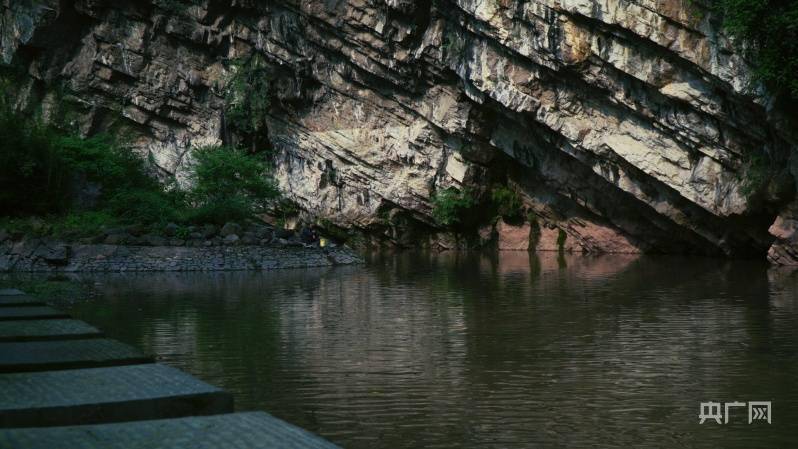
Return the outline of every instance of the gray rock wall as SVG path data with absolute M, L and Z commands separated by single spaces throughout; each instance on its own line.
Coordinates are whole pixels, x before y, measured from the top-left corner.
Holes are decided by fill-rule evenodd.
M 774 242 L 771 261 L 794 262 L 798 241 L 794 224 L 796 157 L 795 119 L 752 84 L 749 66 L 718 26 L 719 19 L 700 2 L 681 0 L 340 0 L 336 1 L 170 0 L 123 2 L 104 0 L 19 2 L 6 0 L 2 6 L 1 57 L 22 61 L 29 76 L 20 87 L 18 106 L 64 117 L 84 134 L 106 129 L 134 135 L 134 148 L 154 162 L 163 176 L 185 180 L 194 147 L 220 142 L 225 132 L 222 92 L 229 71 L 226 61 L 260 51 L 276 73 L 274 110 L 268 119 L 269 138 L 277 153 L 275 160 L 280 188 L 309 214 L 342 226 L 373 230 L 396 242 L 417 243 L 431 237 L 407 238 L 408 221 L 434 234 L 430 200 L 435 189 L 468 186 L 483 192 L 493 179 L 505 179 L 518 188 L 545 236 L 565 231 L 572 252 L 680 252 L 763 257 Z

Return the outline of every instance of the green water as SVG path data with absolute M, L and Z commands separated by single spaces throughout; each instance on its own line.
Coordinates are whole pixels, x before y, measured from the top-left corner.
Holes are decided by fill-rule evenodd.
M 370 255 L 367 266 L 254 273 L 154 274 L 94 276 L 104 296 L 76 303 L 70 312 L 117 338 L 154 353 L 161 360 L 233 392 L 238 410 L 265 410 L 349 448 L 652 447 L 798 448 L 798 273 L 771 269 L 760 263 L 708 259 L 620 256 L 588 257 L 507 253 L 496 255 L 469 253 Z M 772 424 L 748 421 L 746 408 L 733 408 L 729 424 L 699 423 L 700 402 L 772 401 Z

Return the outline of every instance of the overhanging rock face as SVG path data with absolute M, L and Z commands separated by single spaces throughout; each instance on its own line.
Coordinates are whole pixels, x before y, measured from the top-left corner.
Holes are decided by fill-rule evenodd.
M 432 224 L 430 200 L 435 189 L 465 186 L 484 190 L 495 177 L 509 177 L 540 224 L 542 237 L 562 230 L 572 251 L 679 252 L 763 256 L 778 237 L 771 259 L 785 264 L 796 257 L 794 237 L 768 233 L 772 224 L 793 220 L 788 205 L 795 197 L 795 120 L 761 92 L 751 90 L 751 69 L 717 26 L 718 18 L 698 2 L 590 0 L 316 1 L 228 2 L 207 0 L 198 2 L 9 2 L 3 7 L 2 58 L 19 62 L 27 72 L 17 100 L 21 109 L 43 104 L 44 113 L 63 118 L 86 134 L 106 129 L 131 131 L 136 149 L 150 158 L 163 174 L 183 179 L 191 160 L 191 148 L 220 142 L 225 132 L 222 91 L 230 72 L 225 61 L 260 52 L 277 75 L 270 94 L 274 97 L 268 128 L 281 189 L 304 209 L 341 226 L 392 228 L 398 215 L 423 226 Z M 384 234 L 400 242 L 403 229 L 388 229 Z

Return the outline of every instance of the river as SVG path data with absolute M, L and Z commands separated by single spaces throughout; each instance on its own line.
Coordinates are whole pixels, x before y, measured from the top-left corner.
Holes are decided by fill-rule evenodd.
M 766 447 L 798 447 L 798 272 L 778 270 L 758 262 L 673 257 L 611 256 L 591 257 L 549 253 L 409 253 L 369 255 L 365 266 L 267 272 L 93 275 L 102 296 L 75 303 L 69 312 L 105 330 L 107 334 L 157 355 L 158 361 L 183 369 L 234 394 L 238 410 L 264 410 L 349 448 L 663 447 L 667 448 Z M 771 422 L 749 422 L 747 406 L 732 407 L 728 425 L 710 419 L 699 425 L 701 402 L 771 401 Z

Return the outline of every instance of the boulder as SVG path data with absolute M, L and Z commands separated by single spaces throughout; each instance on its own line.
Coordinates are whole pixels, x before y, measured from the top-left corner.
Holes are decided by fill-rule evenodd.
M 62 266 L 68 264 L 70 248 L 64 244 L 56 242 L 42 242 L 36 249 L 34 255 L 49 264 Z
M 292 230 L 282 228 L 276 229 L 273 236 L 279 239 L 288 239 L 292 238 L 295 234 L 296 233 Z
M 217 226 L 216 226 L 212 224 L 207 224 L 202 227 L 201 232 L 203 238 L 208 239 L 212 238 L 213 237 L 217 234 L 218 230 Z
M 259 241 L 254 235 L 244 235 L 241 239 L 241 244 L 246 245 L 257 245 Z
M 269 238 L 272 236 L 273 230 L 271 227 L 261 225 L 257 225 L 253 227 L 253 231 L 258 238 L 260 239 Z
M 150 234 L 148 234 L 141 237 L 142 243 L 149 246 L 165 246 L 167 242 L 163 237 L 158 236 Z
M 238 235 L 236 234 L 230 234 L 225 236 L 223 240 L 224 244 L 231 245 L 238 243 L 240 239 Z
M 106 236 L 103 242 L 106 244 L 115 245 L 119 245 L 129 243 L 131 239 L 130 235 L 126 233 L 114 233 Z
M 502 218 L 496 223 L 496 231 L 498 238 L 498 249 L 503 250 L 521 250 L 525 251 L 530 249 L 531 231 L 531 225 L 526 222 L 520 225 L 514 225 L 506 223 Z
M 235 234 L 237 235 L 241 233 L 241 227 L 239 224 L 232 222 L 227 222 L 222 228 L 220 232 L 221 236 L 226 238 L 227 237 Z
M 487 246 L 491 244 L 495 240 L 495 236 L 496 232 L 494 226 L 489 224 L 482 226 L 478 229 L 478 234 L 481 246 Z
M 776 265 L 798 266 L 798 200 L 796 200 L 779 215 L 772 224 L 768 231 L 773 236 L 774 240 L 768 251 L 767 256 L 768 261 Z
M 169 237 L 174 237 L 178 231 L 179 227 L 177 224 L 173 223 L 169 223 L 165 226 L 164 230 L 164 234 Z

